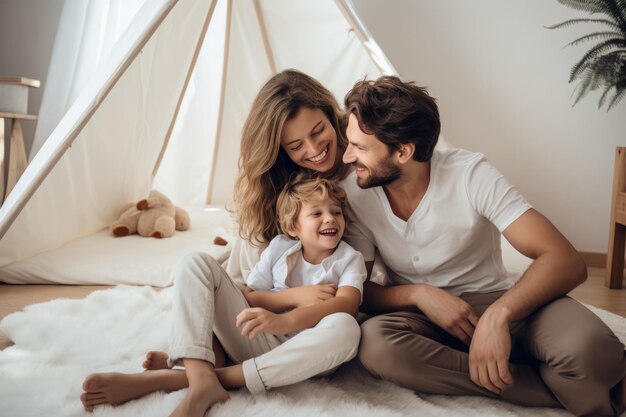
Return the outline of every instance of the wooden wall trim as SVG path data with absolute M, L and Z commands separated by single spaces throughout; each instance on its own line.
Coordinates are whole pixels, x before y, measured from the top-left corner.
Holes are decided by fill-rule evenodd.
M 606 253 L 586 252 L 579 252 L 579 253 L 588 267 L 606 268 L 606 263 L 607 255 Z

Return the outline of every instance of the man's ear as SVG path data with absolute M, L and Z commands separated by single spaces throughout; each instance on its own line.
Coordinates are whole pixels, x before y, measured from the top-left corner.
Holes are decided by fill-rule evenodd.
M 416 144 L 412 143 L 401 144 L 397 151 L 398 158 L 398 162 L 403 163 L 405 163 L 413 159 L 413 155 L 415 151 L 415 145 Z

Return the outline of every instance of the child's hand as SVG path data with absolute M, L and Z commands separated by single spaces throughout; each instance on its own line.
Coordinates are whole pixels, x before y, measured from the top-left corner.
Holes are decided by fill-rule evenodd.
M 298 307 L 303 307 L 333 298 L 334 298 L 337 290 L 337 284 L 320 284 L 318 285 L 311 285 L 298 287 L 290 289 L 295 298 L 297 308 Z
M 241 329 L 241 334 L 248 337 L 251 340 L 257 337 L 259 334 L 264 332 L 276 335 L 283 335 L 289 332 L 289 320 L 287 316 L 280 314 L 276 314 L 262 308 L 248 308 L 241 311 L 236 318 L 236 326 Z

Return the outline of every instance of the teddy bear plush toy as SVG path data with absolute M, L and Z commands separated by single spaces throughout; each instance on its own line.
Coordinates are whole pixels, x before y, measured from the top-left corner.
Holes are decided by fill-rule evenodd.
M 169 198 L 156 190 L 151 190 L 147 199 L 143 199 L 134 204 L 126 207 L 118 220 L 111 224 L 110 229 L 114 236 L 119 237 L 137 233 L 142 236 L 147 237 L 164 238 L 172 236 L 175 230 L 184 231 L 188 229 L 190 225 L 190 219 L 189 215 L 185 210 L 175 206 Z

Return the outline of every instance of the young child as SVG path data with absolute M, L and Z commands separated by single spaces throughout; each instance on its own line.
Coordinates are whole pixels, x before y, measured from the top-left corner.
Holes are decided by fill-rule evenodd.
M 334 291 L 351 294 L 353 308 L 344 308 L 345 312 L 355 315 L 360 303 L 365 273 L 363 256 L 341 240 L 345 227 L 345 218 L 343 212 L 346 199 L 345 192 L 337 182 L 318 178 L 308 178 L 306 174 L 299 174 L 289 182 L 277 200 L 277 212 L 279 216 L 279 228 L 284 233 L 273 239 L 248 277 L 246 297 L 251 306 L 264 308 L 273 312 L 282 312 L 284 306 L 273 304 L 271 291 L 278 291 L 313 285 L 329 285 L 327 292 L 318 294 L 319 299 L 309 301 L 312 303 L 333 297 Z M 273 317 L 272 322 L 286 320 L 291 316 L 303 316 L 296 321 L 305 320 L 306 328 L 315 325 L 318 314 L 314 314 L 310 320 L 304 319 L 304 313 L 294 312 L 278 317 Z M 264 330 L 261 322 L 251 324 L 244 334 L 249 330 L 253 337 Z M 238 323 L 254 318 L 255 314 L 249 311 L 243 311 L 239 316 Z M 358 299 L 355 305 L 356 294 Z
M 201 253 L 189 255 L 177 269 L 175 277 L 174 323 L 171 334 L 169 356 L 161 352 L 150 352 L 144 366 L 149 371 L 138 374 L 95 374 L 88 377 L 83 385 L 85 392 L 81 397 L 86 410 L 103 403 L 118 404 L 158 390 L 172 391 L 189 386 L 188 394 L 172 415 L 202 415 L 211 405 L 229 398 L 225 389 L 247 387 L 252 394 L 262 393 L 271 388 L 292 384 L 333 370 L 356 355 L 360 338 L 360 329 L 355 319 L 361 299 L 366 272 L 362 255 L 341 240 L 345 228 L 344 207 L 346 200 L 345 192 L 336 181 L 309 177 L 300 173 L 286 185 L 276 202 L 280 228 L 283 233 L 272 240 L 247 279 L 248 288 L 243 294 L 212 257 Z M 220 353 L 213 350 L 213 331 L 227 354 L 237 365 L 221 367 Z M 185 371 L 169 369 L 183 361 Z M 183 294 L 193 294 L 192 299 L 179 297 Z

